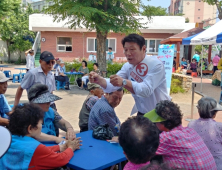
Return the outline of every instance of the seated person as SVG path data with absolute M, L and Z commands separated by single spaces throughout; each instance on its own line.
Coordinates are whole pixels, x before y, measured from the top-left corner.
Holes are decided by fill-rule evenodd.
M 66 82 L 66 87 L 65 88 L 66 90 L 70 90 L 69 85 L 70 84 L 69 81 L 68 75 L 67 77 L 64 73 L 66 71 L 64 69 L 65 63 L 62 61 L 61 61 L 59 66 L 58 66 L 56 70 L 55 79 L 62 82 Z
M 91 130 L 100 125 L 103 125 L 108 124 L 114 135 L 117 136 L 118 134 L 118 130 L 120 126 L 120 121 L 115 112 L 114 108 L 118 106 L 120 103 L 122 99 L 124 92 L 123 88 L 121 88 L 111 93 L 106 93 L 105 97 L 104 95 L 100 100 L 99 99 L 93 107 L 90 112 L 88 123 L 88 129 Z
M 7 81 L 10 79 L 8 78 L 7 78 L 3 72 L 0 72 L 0 126 L 8 126 L 9 123 L 8 116 L 11 112 L 12 110 L 7 101 L 4 95 L 6 91 L 8 86 Z
M 199 61 L 197 70 L 197 74 L 200 75 L 201 75 L 201 68 L 202 66 L 202 70 L 203 72 L 206 68 L 206 64 L 204 60 L 205 59 L 203 59 Z
M 203 140 L 213 156 L 217 166 L 217 170 L 222 169 L 222 163 L 221 165 L 222 159 L 222 124 L 221 122 L 217 122 L 213 119 L 215 118 L 218 111 L 222 111 L 222 106 L 218 104 L 216 100 L 210 97 L 203 97 L 198 101 L 198 105 L 197 107 L 200 118 L 189 123 L 188 126 L 189 127 L 195 130 L 200 136 Z
M 143 115 L 153 122 L 155 122 L 158 129 L 163 132 L 159 135 L 160 139 L 160 143 L 156 153 L 158 155 L 163 155 L 163 161 L 167 163 L 171 166 L 174 166 L 178 168 L 183 168 L 187 170 L 195 170 L 199 169 L 204 170 L 217 170 L 216 165 L 213 157 L 209 150 L 202 139 L 194 129 L 186 127 L 182 127 L 182 114 L 178 105 L 172 102 L 167 100 L 163 100 L 156 105 L 155 109 Z
M 139 169 L 144 166 L 150 164 L 150 159 L 154 156 L 159 145 L 159 132 L 157 127 L 148 119 L 142 116 L 133 116 L 135 117 L 128 118 L 121 126 L 119 136 L 119 142 L 129 162 L 126 164 L 123 170 L 135 170 Z
M 190 64 L 190 70 L 192 70 L 192 72 L 197 72 L 197 64 L 195 59 L 192 59 L 192 62 Z
M 82 65 L 79 69 L 78 71 L 82 73 L 83 73 L 82 82 L 80 89 L 83 89 L 83 84 L 87 85 L 86 84 L 86 80 L 89 79 L 88 74 L 89 74 L 89 70 L 87 66 L 87 62 L 86 61 L 82 61 Z
M 98 63 L 94 63 L 93 66 L 93 71 L 100 75 L 101 75 L 100 70 L 98 68 Z
M 54 68 L 55 70 L 59 67 L 60 63 L 60 59 L 58 58 L 54 59 L 56 60 L 56 64 L 53 66 L 53 70 Z
M 187 63 L 184 57 L 183 57 L 181 62 L 181 66 L 185 69 L 187 69 Z
M 58 100 L 62 99 L 61 98 L 53 94 L 48 91 L 48 87 L 45 85 L 37 83 L 38 84 L 35 84 L 29 89 L 28 94 L 28 98 L 30 103 L 34 103 L 41 107 L 45 113 L 43 121 L 42 132 L 42 133 L 47 134 L 51 136 L 58 136 L 59 132 L 55 130 L 58 128 L 60 128 L 62 130 L 67 132 L 66 135 L 66 139 L 72 140 L 76 137 L 75 134 L 74 130 L 70 123 L 62 118 L 57 111 L 51 108 L 49 103 Z M 46 135 L 42 135 L 35 139 L 42 141 L 45 141 Z
M 221 57 L 218 63 L 217 68 L 218 70 L 222 70 L 222 59 Z
M 25 103 L 27 104 L 16 106 L 14 112 L 10 116 L 9 129 L 12 135 L 12 142 L 8 150 L 4 156 L 0 160 L 0 165 L 1 169 L 15 169 L 19 170 L 24 169 L 51 169 L 60 167 L 66 165 L 73 156 L 74 155 L 73 151 L 80 148 L 81 144 L 79 138 L 77 138 L 72 141 L 67 141 L 65 144 L 52 146 L 48 147 L 40 143 L 39 141 L 35 140 L 36 136 L 40 135 L 44 116 L 44 112 L 41 108 L 34 104 Z
M 81 110 L 79 114 L 79 122 L 80 132 L 88 131 L 88 121 L 90 112 L 95 103 L 101 98 L 103 94 L 104 94 L 102 89 L 100 85 L 94 83 L 90 83 L 90 82 L 86 85 L 88 86 L 89 94 L 84 102 Z

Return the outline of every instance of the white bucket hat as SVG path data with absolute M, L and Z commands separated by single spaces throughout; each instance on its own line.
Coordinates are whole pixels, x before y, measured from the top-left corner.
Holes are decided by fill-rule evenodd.
M 0 82 L 5 82 L 9 80 L 9 78 L 7 78 L 3 72 L 0 72 Z

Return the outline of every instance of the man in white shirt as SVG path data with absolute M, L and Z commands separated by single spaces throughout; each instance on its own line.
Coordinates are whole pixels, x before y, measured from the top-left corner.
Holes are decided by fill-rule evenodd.
M 154 109 L 157 103 L 163 100 L 170 100 L 170 96 L 168 95 L 166 81 L 164 65 L 162 63 L 156 56 L 146 56 L 146 51 L 145 40 L 142 36 L 135 34 L 130 34 L 122 40 L 122 44 L 124 49 L 124 53 L 128 61 L 128 62 L 124 64 L 120 71 L 115 75 L 110 76 L 110 79 L 105 79 L 94 72 L 91 72 L 89 76 L 90 82 L 99 84 L 104 90 L 105 93 L 109 93 L 115 91 L 122 86 L 131 92 L 135 100 L 135 105 L 134 110 L 138 111 L 137 115 L 143 115 L 148 112 Z
M 26 60 L 26 70 L 27 72 L 31 69 L 35 68 L 35 63 L 34 50 L 29 50 L 25 52 Z

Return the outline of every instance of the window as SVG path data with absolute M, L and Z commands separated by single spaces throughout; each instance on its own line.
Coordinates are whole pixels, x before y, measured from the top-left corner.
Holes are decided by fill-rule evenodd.
M 161 40 L 150 39 L 146 39 L 145 42 L 145 44 L 147 48 L 147 53 L 158 53 L 158 50 L 160 43 Z
M 95 38 L 87 38 L 87 52 L 96 52 L 97 50 L 97 39 Z M 110 38 L 106 39 L 106 51 L 108 51 L 108 48 L 111 47 L 112 47 L 112 50 L 115 54 L 116 50 L 116 39 L 114 38 Z
M 57 37 L 57 51 L 60 52 L 71 52 L 72 50 L 72 38 L 68 37 Z

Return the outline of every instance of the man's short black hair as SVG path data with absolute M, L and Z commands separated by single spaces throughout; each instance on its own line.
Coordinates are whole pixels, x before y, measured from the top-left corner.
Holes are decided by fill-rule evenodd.
M 85 63 L 85 67 L 87 67 L 87 62 L 85 60 L 81 61 Z
M 98 63 L 94 63 L 93 65 L 96 65 L 98 68 Z
M 141 48 L 145 45 L 145 41 L 144 37 L 141 36 L 137 34 L 129 34 L 129 35 L 122 39 L 122 44 L 124 48 L 125 43 L 128 42 L 133 42 L 137 44 L 138 45 L 139 45 L 141 51 L 143 49 Z
M 40 107 L 35 104 L 31 103 L 27 103 L 25 104 L 16 106 L 14 112 L 10 115 L 9 128 L 10 131 L 12 135 L 24 136 L 28 134 L 28 126 L 31 125 L 31 128 L 37 128 L 37 123 L 38 125 L 39 120 L 43 120 L 44 116 L 44 112 Z
M 182 124 L 182 116 L 183 116 L 178 105 L 168 100 L 163 100 L 158 103 L 155 108 L 156 109 L 156 113 L 161 117 L 165 119 L 166 121 L 160 123 L 164 124 L 165 127 L 170 130 Z
M 112 50 L 112 47 L 107 48 L 111 50 Z
M 137 164 L 140 164 L 148 162 L 154 156 L 159 145 L 159 132 L 156 126 L 148 119 L 142 116 L 136 116 L 129 118 L 121 125 L 119 137 L 119 142 L 128 158 L 130 162 Z

